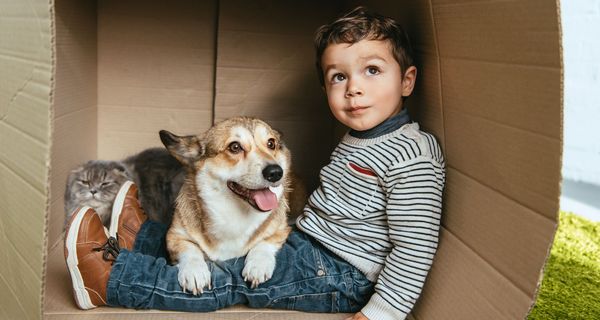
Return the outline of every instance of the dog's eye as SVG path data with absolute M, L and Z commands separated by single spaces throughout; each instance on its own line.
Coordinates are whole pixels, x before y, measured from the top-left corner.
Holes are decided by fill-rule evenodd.
M 243 150 L 243 149 L 239 142 L 233 142 L 229 144 L 228 149 L 231 153 L 236 154 Z
M 267 141 L 267 147 L 270 149 L 274 150 L 276 148 L 276 144 L 275 139 L 271 138 Z

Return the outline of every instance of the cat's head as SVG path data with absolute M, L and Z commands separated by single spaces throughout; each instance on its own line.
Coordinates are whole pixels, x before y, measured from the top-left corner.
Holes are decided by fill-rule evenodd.
M 72 201 L 76 201 L 81 206 L 85 205 L 93 207 L 104 205 L 111 205 L 115 198 L 122 184 L 126 181 L 132 179 L 130 174 L 124 166 L 120 162 L 114 161 L 108 161 L 92 160 L 72 170 L 68 178 L 67 186 Z

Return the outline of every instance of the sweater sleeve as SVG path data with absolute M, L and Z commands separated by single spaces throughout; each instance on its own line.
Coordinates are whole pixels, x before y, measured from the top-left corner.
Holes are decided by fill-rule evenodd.
M 445 176 L 443 165 L 427 157 L 420 156 L 411 160 L 399 163 L 391 168 L 384 180 L 387 196 L 386 214 L 389 227 L 389 239 L 392 246 L 390 252 L 386 257 L 384 267 L 378 276 L 374 294 L 362 311 L 370 320 L 389 319 L 404 319 L 411 310 L 420 295 L 437 249 L 442 205 L 442 194 Z

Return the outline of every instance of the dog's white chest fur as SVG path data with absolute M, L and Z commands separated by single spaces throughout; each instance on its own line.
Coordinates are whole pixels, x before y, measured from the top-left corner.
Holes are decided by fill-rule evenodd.
M 240 201 L 228 190 L 221 190 L 208 188 L 204 188 L 201 197 L 207 200 L 204 204 L 206 211 L 210 218 L 211 222 L 207 231 L 216 239 L 216 246 L 209 252 L 205 252 L 211 260 L 225 260 L 246 255 L 248 248 L 248 242 L 253 234 L 268 217 L 269 213 L 258 212 L 246 204 Z

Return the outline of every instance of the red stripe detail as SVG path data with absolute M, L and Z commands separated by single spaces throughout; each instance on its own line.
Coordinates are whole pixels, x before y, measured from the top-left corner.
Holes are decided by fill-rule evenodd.
M 367 175 L 376 177 L 376 174 L 372 171 L 368 169 L 360 167 L 357 165 L 353 163 L 349 163 L 349 166 L 353 169 L 359 172 L 360 173 Z

